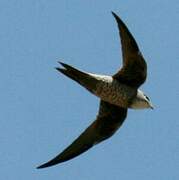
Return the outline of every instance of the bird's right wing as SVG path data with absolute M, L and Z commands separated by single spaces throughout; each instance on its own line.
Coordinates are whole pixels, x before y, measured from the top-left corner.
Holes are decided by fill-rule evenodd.
M 127 27 L 121 19 L 113 12 L 112 13 L 117 23 L 121 40 L 122 51 L 123 59 L 123 66 L 113 77 L 121 82 L 122 82 L 130 86 L 137 88 L 142 84 L 143 84 L 146 78 L 147 74 L 147 65 L 144 59 L 136 42 L 134 38 L 130 32 Z
M 70 145 L 61 153 L 55 157 L 55 158 L 44 164 L 38 167 L 39 168 L 43 168 L 55 165 L 59 163 L 61 163 L 71 159 L 81 154 L 89 149 L 94 145 L 112 136 L 121 125 L 125 119 L 127 114 L 127 109 L 121 108 L 117 106 L 113 105 L 101 100 L 99 112 L 97 118 L 80 136 Z

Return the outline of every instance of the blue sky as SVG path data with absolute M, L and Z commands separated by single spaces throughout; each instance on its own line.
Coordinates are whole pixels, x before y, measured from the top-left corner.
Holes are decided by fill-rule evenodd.
M 179 62 L 178 48 L 179 40 L 178 36 L 179 28 L 179 5 L 178 1 L 157 0 L 153 1 L 133 0 L 119 1 L 115 0 L 107 1 L 85 0 L 59 0 L 50 1 L 34 0 L 28 1 L 14 0 L 8 1 L 0 0 L 0 82 L 0 100 L 1 104 L 0 123 L 0 139 L 1 143 L 0 154 L 0 179 L 13 180 L 17 179 L 38 180 L 61 179 L 96 180 L 94 179 L 115 180 L 119 179 L 126 180 L 132 179 L 159 180 L 178 180 L 179 176 L 179 122 L 178 118 L 179 96 Z M 60 60 L 86 71 L 104 74 L 114 74 L 121 65 L 121 51 L 116 23 L 111 14 L 111 10 L 117 13 L 124 21 L 136 39 L 148 64 L 148 78 L 145 84 L 141 87 L 151 99 L 156 109 L 139 111 L 129 110 L 128 117 L 118 132 L 111 138 L 75 159 L 48 169 L 38 170 L 35 167 L 54 157 L 68 145 L 94 120 L 98 110 L 98 99 L 75 83 L 55 71 L 54 67 L 58 66 L 57 61 Z

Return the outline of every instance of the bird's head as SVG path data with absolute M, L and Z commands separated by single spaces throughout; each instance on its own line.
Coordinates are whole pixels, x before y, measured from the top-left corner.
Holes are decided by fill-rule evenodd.
M 144 94 L 141 90 L 138 90 L 137 93 L 137 95 L 133 100 L 130 107 L 134 109 L 142 109 L 147 108 L 154 109 L 154 108 L 148 96 Z

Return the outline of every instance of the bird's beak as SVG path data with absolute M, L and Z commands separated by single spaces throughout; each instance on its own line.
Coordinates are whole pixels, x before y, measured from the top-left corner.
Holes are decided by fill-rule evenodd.
M 154 107 L 152 104 L 151 105 L 150 103 L 150 107 L 153 111 Z

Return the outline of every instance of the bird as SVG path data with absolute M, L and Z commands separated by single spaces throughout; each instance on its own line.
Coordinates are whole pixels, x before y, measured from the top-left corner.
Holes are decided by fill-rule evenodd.
M 39 169 L 49 167 L 69 160 L 85 152 L 95 145 L 111 137 L 121 126 L 126 118 L 128 109 L 142 109 L 149 108 L 153 109 L 153 106 L 148 96 L 141 90 L 138 88 L 145 82 L 147 75 L 147 65 L 145 60 L 133 36 L 130 32 L 125 24 L 117 14 L 112 11 L 112 14 L 117 23 L 119 34 L 121 40 L 122 58 L 122 66 L 117 73 L 111 76 L 107 75 L 102 75 L 91 73 L 85 72 L 71 66 L 62 62 L 58 62 L 63 66 L 55 68 L 61 73 L 73 80 L 85 88 L 100 99 L 99 110 L 95 120 L 84 132 L 65 149 L 61 153 L 51 160 L 37 167 Z

